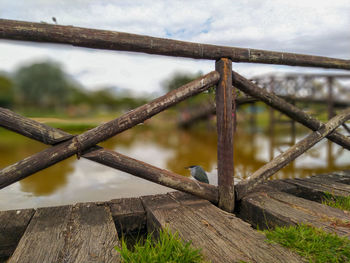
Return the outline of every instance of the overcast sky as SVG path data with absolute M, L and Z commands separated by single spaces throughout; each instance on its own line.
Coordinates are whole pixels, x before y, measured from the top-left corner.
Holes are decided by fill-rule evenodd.
M 58 24 L 112 30 L 195 42 L 300 53 L 350 59 L 350 0 L 344 0 L 295 0 L 291 1 L 279 0 L 254 0 L 176 1 L 165 0 L 161 1 L 91 0 L 0 0 L 0 18 L 27 21 L 53 23 L 52 16 L 57 19 Z M 22 65 L 49 59 L 60 62 L 68 73 L 89 89 L 95 89 L 106 86 L 115 86 L 136 91 L 159 92 L 163 80 L 176 71 L 201 72 L 206 73 L 214 69 L 214 61 L 173 58 L 135 53 L 96 50 L 60 45 L 54 45 L 0 40 L 0 70 L 10 72 Z M 248 77 L 264 73 L 278 71 L 322 71 L 318 69 L 262 65 L 258 64 L 234 63 L 233 67 L 240 73 Z

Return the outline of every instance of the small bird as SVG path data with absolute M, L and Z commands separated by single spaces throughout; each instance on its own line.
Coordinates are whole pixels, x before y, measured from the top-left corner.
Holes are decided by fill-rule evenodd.
M 208 177 L 206 173 L 202 167 L 198 165 L 191 165 L 193 166 L 185 167 L 186 169 L 190 169 L 191 175 L 192 177 L 201 182 L 206 183 L 208 184 L 209 182 Z
M 53 22 L 57 25 L 57 19 L 54 17 L 52 17 Z

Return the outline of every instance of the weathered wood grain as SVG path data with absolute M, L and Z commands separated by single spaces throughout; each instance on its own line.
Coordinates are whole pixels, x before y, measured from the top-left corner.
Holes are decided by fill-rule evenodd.
M 26 177 L 34 173 L 46 168 L 75 154 L 80 155 L 83 151 L 92 147 L 98 143 L 107 139 L 136 125 L 150 118 L 160 112 L 190 97 L 203 91 L 216 84 L 219 78 L 219 73 L 214 71 L 158 98 L 125 114 L 118 118 L 103 124 L 95 128 L 81 134 L 67 141 L 60 143 L 5 168 L 0 171 L 0 189 Z
M 320 180 L 310 179 L 312 178 L 299 179 L 295 179 L 285 179 L 285 182 L 295 186 L 296 188 L 297 195 L 304 198 L 314 201 L 318 202 L 322 202 L 325 196 L 325 192 L 330 193 L 335 196 L 350 196 L 350 189 L 349 191 L 350 186 L 345 184 L 334 182 L 327 180 L 327 182 Z
M 326 180 L 328 180 L 345 184 L 350 184 L 350 171 L 340 171 L 331 173 L 326 174 L 322 174 L 313 176 L 312 177 L 322 178 Z
M 72 138 L 73 136 L 61 130 L 53 128 L 44 124 L 35 121 L 15 113 L 10 110 L 0 107 L 0 126 L 18 133 L 30 138 L 43 142 L 43 143 L 53 145 L 68 139 Z
M 203 249 L 202 251 L 207 260 L 214 262 L 238 262 L 242 261 L 249 262 L 304 262 L 299 256 L 277 245 L 267 243 L 263 234 L 259 233 L 251 228 L 250 225 L 237 218 L 232 214 L 225 212 L 214 206 L 207 201 L 197 199 L 191 200 L 191 197 L 181 197 L 178 201 L 178 196 L 170 195 L 162 195 L 145 197 L 141 197 L 147 213 L 147 217 L 150 230 L 160 227 L 167 227 L 173 232 L 178 231 L 179 235 L 186 241 L 192 240 L 192 245 Z
M 240 199 L 255 187 L 262 182 L 284 167 L 318 142 L 336 129 L 340 125 L 349 119 L 350 119 L 350 109 L 346 109 L 346 110 L 334 117 L 324 125 L 317 131 L 313 132 L 293 146 L 275 158 L 270 162 L 260 168 L 249 177 L 248 180 L 241 181 L 240 183 L 236 185 L 237 198 Z
M 0 262 L 3 262 L 12 255 L 20 239 L 24 233 L 35 211 L 34 209 L 24 209 L 22 210 L 0 211 Z
M 146 232 L 146 213 L 140 198 L 123 198 L 121 199 L 115 199 L 108 202 L 111 212 L 111 213 L 120 238 L 122 234 L 123 235 L 134 234 L 141 234 Z
M 19 243 L 13 255 L 9 260 L 9 262 L 26 262 L 30 263 L 35 262 L 59 262 L 58 259 L 59 254 L 64 248 L 65 241 L 64 238 L 64 231 L 68 224 L 70 217 L 72 206 L 63 206 L 61 207 L 43 208 L 39 208 L 34 215 Z
M 350 69 L 350 61 L 346 60 L 316 56 L 260 50 L 255 49 L 220 46 L 180 41 L 112 31 L 91 29 L 69 26 L 52 25 L 43 23 L 26 22 L 0 19 L 0 38 L 16 40 L 54 43 L 69 44 L 75 46 L 102 49 L 141 52 L 145 53 L 179 57 L 186 57 L 200 59 L 210 59 L 217 60 L 223 57 L 230 58 L 232 61 L 241 62 L 276 64 L 296 66 L 319 67 L 329 68 Z
M 144 162 L 139 161 L 116 152 L 105 149 L 98 149 L 85 153 L 83 156 L 88 159 L 125 172 L 150 181 L 178 190 L 194 194 L 200 197 L 208 200 L 216 204 L 218 203 L 218 192 L 217 187 L 212 185 L 195 181 L 167 170 L 158 168 Z
M 215 70 L 220 73 L 220 79 L 217 85 L 216 92 L 216 105 L 217 127 L 218 140 L 217 143 L 217 155 L 218 177 L 219 203 L 220 208 L 228 212 L 233 212 L 235 203 L 234 184 L 234 175 L 233 152 L 234 120 L 233 116 L 236 112 L 235 111 L 236 106 L 233 102 L 236 95 L 235 90 L 232 86 L 232 61 L 229 59 L 223 58 L 215 62 Z
M 260 88 L 256 85 L 247 79 L 235 72 L 233 72 L 233 85 L 247 94 L 260 100 L 264 102 L 268 105 L 281 112 L 298 122 L 316 132 L 323 125 L 324 124 L 293 105 L 280 98 L 276 95 L 265 90 Z M 350 150 L 350 139 L 347 137 L 335 131 L 331 134 L 327 136 L 327 138 L 347 149 Z
M 349 225 L 350 219 L 350 215 L 341 210 L 324 205 L 289 194 L 278 191 L 266 186 L 257 189 L 242 199 L 239 213 L 239 217 L 257 227 L 261 229 L 268 228 L 272 228 L 276 226 L 294 225 L 302 223 L 312 225 L 323 229 L 326 231 L 350 238 L 350 229 Z
M 65 236 L 65 244 L 64 249 L 60 252 L 58 262 L 104 262 L 109 263 L 120 262 L 120 256 L 114 247 L 119 246 L 118 235 L 108 206 L 103 204 L 88 203 L 73 205 L 69 223 L 67 227 L 69 230 Z
M 27 229 L 20 241 L 13 255 L 8 262 L 94 262 L 121 262 L 118 254 L 113 247 L 119 245 L 117 233 L 108 206 L 91 203 L 73 205 L 68 206 L 45 208 L 39 208 L 36 212 Z

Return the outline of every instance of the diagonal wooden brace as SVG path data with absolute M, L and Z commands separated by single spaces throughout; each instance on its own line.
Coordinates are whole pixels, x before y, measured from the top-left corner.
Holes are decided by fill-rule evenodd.
M 98 143 L 107 139 L 140 123 L 150 118 L 156 114 L 168 108 L 189 97 L 206 90 L 217 83 L 220 77 L 218 72 L 214 71 L 181 87 L 165 95 L 131 111 L 114 120 L 103 124 L 73 138 L 69 138 L 70 135 L 64 132 L 59 135 L 55 134 L 41 126 L 40 127 L 44 133 L 50 137 L 44 138 L 41 132 L 31 132 L 33 138 L 47 143 L 50 139 L 60 140 L 69 139 L 51 147 L 29 157 L 5 168 L 0 171 L 0 189 L 65 159 L 81 151 L 83 152 L 94 146 Z M 20 126 L 11 124 L 11 129 L 20 133 L 24 133 Z M 4 122 L 1 122 L 0 126 L 8 125 Z M 198 195 L 203 189 L 197 189 Z M 212 195 L 210 198 L 213 200 L 217 197 Z M 193 181 L 192 185 L 197 185 Z M 58 130 L 54 129 L 55 133 Z
M 95 145 L 80 156 L 82 157 L 96 162 L 128 173 L 136 176 L 174 189 L 193 194 L 204 199 L 208 200 L 214 204 L 218 204 L 218 192 L 217 187 L 199 182 L 195 182 L 190 179 L 174 173 L 131 158 L 116 152 L 111 151 Z M 18 133 L 46 144 L 56 144 L 60 141 L 64 140 L 68 138 L 73 138 L 74 136 L 61 130 L 50 127 L 46 125 L 24 117 L 9 110 L 8 109 L 0 108 L 0 122 L 4 128 L 10 129 Z M 26 123 L 26 130 L 23 130 L 19 123 Z
M 329 121 L 325 124 L 321 126 L 318 130 L 311 133 L 305 138 L 275 158 L 270 162 L 260 168 L 255 172 L 246 180 L 242 181 L 235 187 L 238 201 L 242 198 L 259 184 L 266 180 L 271 176 L 294 160 L 321 140 L 325 137 L 332 133 L 334 130 L 345 122 L 350 119 L 350 107 L 341 113 L 334 117 Z
M 233 85 L 245 93 L 264 102 L 268 105 L 285 114 L 289 117 L 309 128 L 314 131 L 316 131 L 324 124 L 303 111 L 274 94 L 260 88 L 256 85 L 247 79 L 235 72 L 233 72 L 232 81 L 233 81 Z M 350 151 L 350 139 L 343 135 L 335 131 L 327 136 L 327 138 Z

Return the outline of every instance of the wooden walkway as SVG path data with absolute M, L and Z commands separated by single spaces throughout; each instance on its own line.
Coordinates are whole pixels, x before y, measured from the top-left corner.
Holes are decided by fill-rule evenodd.
M 319 203 L 325 191 L 341 196 L 348 196 L 350 192 L 350 172 L 343 172 L 301 179 L 271 181 L 244 198 L 240 204 L 238 216 L 222 211 L 209 202 L 181 192 L 172 192 L 164 195 L 148 196 L 136 198 L 119 199 L 101 203 L 86 203 L 57 207 L 8 211 L 0 212 L 0 262 L 4 262 L 10 256 L 9 262 L 120 262 L 120 258 L 114 247 L 119 245 L 118 235 L 127 234 L 131 232 L 142 233 L 156 230 L 160 227 L 166 227 L 173 231 L 178 231 L 183 240 L 192 240 L 193 246 L 202 248 L 207 261 L 216 262 L 304 262 L 301 258 L 285 248 L 265 242 L 264 235 L 253 229 L 250 224 L 261 228 L 301 223 L 307 223 L 350 238 L 350 217 L 348 213 Z

